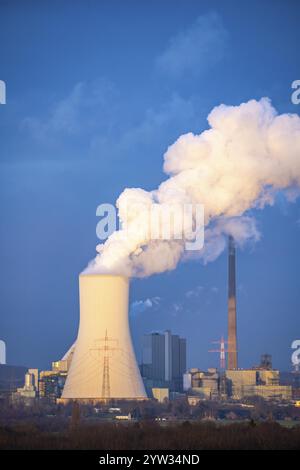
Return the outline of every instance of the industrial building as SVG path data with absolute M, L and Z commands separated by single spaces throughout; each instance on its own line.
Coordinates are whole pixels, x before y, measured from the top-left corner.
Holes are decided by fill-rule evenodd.
M 167 388 L 152 388 L 152 394 L 154 399 L 156 399 L 159 403 L 163 403 L 165 401 L 169 399 L 169 389 Z
M 259 396 L 267 400 L 292 400 L 292 387 L 289 385 L 280 385 L 279 380 L 279 370 L 248 369 L 242 370 L 226 370 L 226 377 L 230 396 L 234 399 L 238 400 L 248 396 Z
M 251 395 L 253 389 L 256 384 L 257 376 L 257 371 L 250 369 L 248 370 L 226 370 L 226 376 L 228 387 L 228 395 L 234 399 L 238 400 L 243 398 L 248 395 Z
M 50 401 L 55 402 L 61 397 L 66 378 L 67 374 L 62 374 L 55 371 L 41 371 L 40 375 L 39 390 L 39 397 L 44 398 Z
M 183 379 L 183 386 L 184 390 L 190 394 L 198 395 L 201 399 L 209 399 L 211 400 L 219 398 L 219 386 L 220 376 L 216 368 L 210 368 L 206 371 L 202 371 L 196 368 L 192 368 L 184 374 Z
M 17 388 L 15 392 L 11 395 L 13 402 L 23 401 L 27 404 L 29 404 L 35 399 L 39 398 L 54 402 L 61 397 L 62 392 L 67 375 L 68 369 L 68 361 L 58 361 L 52 363 L 52 370 L 44 370 L 39 372 L 38 369 L 26 369 L 24 376 L 25 382 L 23 386 Z
M 257 385 L 255 386 L 253 391 L 253 395 L 262 397 L 266 400 L 289 401 L 292 399 L 292 387 L 290 386 L 281 385 L 277 384 L 279 385 Z
M 81 274 L 79 278 L 80 298 L 80 325 L 72 359 L 63 391 L 61 402 L 65 403 L 71 400 L 90 402 L 108 401 L 112 399 L 122 400 L 143 400 L 147 399 L 143 383 L 134 353 L 129 327 L 128 314 L 129 279 L 123 276 L 113 275 Z
M 4 364 L 0 364 L 0 395 L 4 397 L 9 395 L 13 392 L 17 391 L 17 388 L 23 387 L 25 382 L 25 375 L 27 371 L 27 367 L 20 366 L 16 366 Z
M 67 359 L 63 359 L 59 361 L 52 362 L 52 370 L 45 371 L 41 371 L 39 377 L 39 397 L 44 398 L 50 401 L 55 402 L 61 397 L 67 376 L 70 363 Z
M 291 372 L 280 372 L 280 384 L 283 385 L 288 385 L 292 387 L 292 397 L 295 401 L 300 399 L 300 371 L 295 371 L 295 370 Z
M 21 368 L 22 376 L 22 381 L 21 386 L 15 388 L 10 395 L 14 403 L 22 401 L 26 404 L 32 403 L 35 399 L 40 398 L 48 401 L 55 402 L 61 397 L 68 371 L 72 358 L 72 350 L 70 349 L 63 358 L 62 360 L 52 362 L 52 369 L 39 371 L 38 369 L 28 368 L 30 369 Z
M 153 333 L 144 335 L 142 345 L 142 362 L 140 367 L 142 376 L 147 390 L 150 390 L 155 387 L 166 387 L 175 392 L 181 392 L 183 389 L 183 375 L 186 369 L 186 340 L 176 335 L 172 335 L 170 330 L 167 330 L 163 333 Z
M 270 369 L 262 369 L 261 366 L 250 369 L 226 370 L 225 373 L 221 373 L 216 369 L 210 368 L 206 371 L 202 371 L 196 368 L 189 369 L 184 375 L 183 382 L 184 389 L 192 403 L 207 399 L 212 400 L 220 400 L 227 399 L 240 400 L 250 396 L 259 396 L 267 400 L 276 400 L 280 401 L 284 400 L 288 401 L 292 399 L 292 386 L 280 384 L 280 375 L 278 370 Z M 194 401 L 192 397 L 198 397 Z
M 29 369 L 25 375 L 25 382 L 24 386 L 17 389 L 17 391 L 12 394 L 12 398 L 13 402 L 22 401 L 29 405 L 32 401 L 38 397 L 38 369 Z
M 2 340 L 0 340 L 0 365 L 5 365 L 6 363 L 6 345 L 4 341 Z

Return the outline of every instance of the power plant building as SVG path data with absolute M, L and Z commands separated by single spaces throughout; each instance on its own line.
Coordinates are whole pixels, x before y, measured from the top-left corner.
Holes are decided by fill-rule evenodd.
M 241 399 L 246 396 L 253 394 L 253 389 L 257 382 L 257 371 L 252 369 L 246 370 L 226 370 L 226 378 L 228 382 L 229 394 L 232 398 L 237 400 Z
M 202 371 L 196 368 L 193 368 L 186 372 L 183 377 L 184 383 L 184 389 L 187 393 L 191 394 L 196 395 L 203 399 L 207 399 L 211 400 L 219 398 L 219 388 L 220 376 L 216 368 L 210 368 L 206 371 Z
M 61 397 L 65 383 L 67 375 L 67 371 L 50 370 L 48 371 L 40 371 L 39 390 L 39 397 L 46 399 L 52 402 L 56 402 Z
M 38 386 L 36 382 L 36 377 L 38 377 L 38 370 L 36 369 L 30 369 L 30 371 L 28 370 L 25 375 L 25 383 L 23 387 L 17 389 L 17 390 L 12 396 L 13 401 L 23 400 L 28 403 L 38 397 Z
M 6 363 L 6 345 L 4 341 L 2 340 L 0 340 L 0 365 L 5 365 Z
M 152 394 L 154 399 L 156 399 L 159 403 L 163 403 L 165 401 L 169 399 L 169 389 L 167 388 L 152 388 Z
M 279 370 L 257 368 L 249 369 L 226 370 L 225 375 L 214 368 L 210 368 L 206 371 L 202 371 L 196 368 L 191 368 L 184 375 L 184 390 L 188 395 L 189 399 L 196 397 L 200 400 L 214 400 L 230 398 L 236 400 L 241 400 L 246 397 L 255 396 L 259 396 L 267 400 L 286 400 L 288 401 L 292 399 L 292 386 L 280 384 L 279 377 Z
M 142 351 L 142 358 L 141 371 L 147 390 L 156 387 L 168 387 L 172 391 L 182 391 L 183 387 L 183 375 L 186 370 L 186 340 L 176 335 L 172 335 L 170 330 L 166 330 L 163 334 L 157 332 L 149 334 L 143 336 Z
M 106 402 L 112 399 L 121 400 L 143 400 L 147 398 L 133 348 L 129 328 L 128 313 L 129 279 L 123 276 L 113 275 L 83 274 L 79 276 L 80 300 L 80 321 L 78 335 L 75 346 L 61 401 L 66 402 L 73 400 L 84 402 Z
M 280 385 L 279 380 L 279 370 L 248 369 L 242 370 L 226 370 L 226 377 L 228 385 L 229 395 L 234 399 L 240 400 L 241 399 L 248 396 L 259 396 L 267 400 L 292 400 L 292 387 L 288 385 Z
M 0 395 L 4 396 L 9 394 L 13 392 L 16 392 L 17 388 L 23 387 L 25 382 L 25 375 L 27 371 L 27 367 L 20 366 L 16 366 L 4 364 L 0 364 Z

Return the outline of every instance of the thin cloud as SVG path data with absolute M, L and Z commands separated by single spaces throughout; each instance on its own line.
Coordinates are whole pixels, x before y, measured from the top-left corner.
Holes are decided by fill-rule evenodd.
M 171 38 L 168 45 L 162 54 L 157 58 L 156 62 L 157 68 L 167 75 L 174 78 L 179 78 L 185 75 L 199 76 L 218 62 L 224 57 L 227 48 L 228 40 L 228 33 L 224 27 L 220 16 L 212 12 L 198 17 L 193 25 L 184 31 L 180 32 Z
M 130 307 L 130 313 L 133 315 L 137 315 L 142 313 L 148 310 L 159 306 L 161 299 L 161 298 L 157 296 L 152 298 L 148 298 L 144 300 L 139 300 L 132 302 L 131 306 Z
M 185 297 L 188 301 L 191 300 L 199 298 L 200 296 L 204 297 L 208 297 L 210 294 L 215 295 L 219 294 L 219 288 L 216 286 L 205 286 L 199 285 L 194 288 L 190 290 L 189 290 L 185 293 Z
M 85 82 L 80 82 L 75 84 L 68 94 L 55 102 L 52 107 L 44 116 L 29 116 L 24 119 L 21 124 L 22 129 L 30 132 L 33 138 L 39 141 L 50 141 L 59 138 L 72 138 L 84 135 L 91 136 L 98 132 L 108 132 L 114 118 L 114 114 L 116 110 L 116 91 L 112 83 L 104 79 L 100 79 L 91 83 Z
M 21 123 L 20 129 L 43 151 L 43 155 L 53 159 L 58 158 L 63 154 L 65 158 L 69 155 L 73 159 L 75 155 L 90 156 L 101 159 L 103 164 L 103 156 L 107 156 L 110 160 L 131 159 L 139 152 L 150 156 L 155 153 L 161 154 L 167 143 L 171 141 L 179 134 L 187 132 L 190 128 L 194 129 L 199 120 L 198 101 L 186 99 L 174 93 L 170 98 L 156 107 L 146 109 L 137 123 L 133 125 L 128 118 L 128 110 L 122 104 L 122 97 L 114 84 L 103 79 L 99 79 L 92 83 L 84 82 L 75 84 L 70 91 L 58 100 L 54 101 L 51 106 L 41 115 L 28 115 Z M 52 156 L 46 155 L 45 151 Z
M 185 293 L 185 297 L 188 299 L 195 298 L 195 297 L 199 297 L 202 293 L 204 289 L 204 286 L 198 285 L 193 289 L 189 290 Z
M 151 108 L 146 110 L 141 122 L 134 126 L 130 126 L 126 129 L 119 132 L 117 139 L 111 135 L 107 137 L 102 135 L 95 135 L 91 142 L 91 148 L 93 153 L 106 153 L 109 151 L 110 155 L 121 155 L 127 152 L 129 153 L 136 149 L 145 152 L 149 151 L 150 154 L 155 151 L 159 151 L 157 147 L 163 142 L 169 141 L 180 132 L 186 132 L 189 125 L 194 128 L 199 119 L 196 104 L 191 100 L 183 98 L 175 93 L 170 99 L 163 103 L 157 108 Z

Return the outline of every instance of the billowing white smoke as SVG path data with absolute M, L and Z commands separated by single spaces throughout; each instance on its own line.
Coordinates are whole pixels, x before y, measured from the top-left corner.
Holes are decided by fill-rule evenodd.
M 197 135 L 190 133 L 183 135 L 172 145 L 168 149 L 164 156 L 164 171 L 170 176 L 156 190 L 149 192 L 139 188 L 125 189 L 118 199 L 117 204 L 120 220 L 123 224 L 122 229 L 113 233 L 105 243 L 97 246 L 98 256 L 88 265 L 87 272 L 109 272 L 135 276 L 146 276 L 175 268 L 180 259 L 198 256 L 205 262 L 214 260 L 224 249 L 227 235 L 231 233 L 240 245 L 250 239 L 257 240 L 259 236 L 254 219 L 248 216 L 246 212 L 253 208 L 262 208 L 267 204 L 273 204 L 277 191 L 284 191 L 288 198 L 296 195 L 300 186 L 300 117 L 294 114 L 278 114 L 266 97 L 259 101 L 253 100 L 238 106 L 229 106 L 221 105 L 214 108 L 208 117 L 209 129 Z M 185 250 L 184 240 L 151 240 L 142 228 L 148 223 L 146 207 L 155 204 L 158 209 L 164 204 L 187 204 L 203 204 L 205 212 L 205 241 L 204 248 L 197 252 Z

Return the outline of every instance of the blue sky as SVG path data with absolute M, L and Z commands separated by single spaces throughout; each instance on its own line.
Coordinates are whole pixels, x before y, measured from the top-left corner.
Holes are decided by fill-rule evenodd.
M 240 3 L 236 1 L 75 1 L 2 1 L 0 5 L 0 77 L 7 85 L 7 104 L 0 106 L 0 196 L 1 221 L 0 246 L 0 292 L 1 300 L 0 337 L 6 341 L 9 363 L 45 368 L 64 353 L 76 336 L 78 324 L 78 275 L 95 254 L 96 238 L 96 207 L 103 202 L 113 202 L 125 187 L 156 188 L 165 177 L 162 171 L 163 154 L 179 135 L 189 131 L 198 133 L 207 128 L 206 118 L 210 110 L 219 103 L 234 104 L 268 95 L 279 112 L 299 113 L 300 107 L 291 103 L 291 83 L 300 77 L 298 57 L 300 6 L 298 1 L 257 1 Z M 247 367 L 257 363 L 262 352 L 273 354 L 274 365 L 283 369 L 290 369 L 291 341 L 300 337 L 299 243 L 300 229 L 300 201 L 289 205 L 279 196 L 275 205 L 255 214 L 262 237 L 258 243 L 238 252 L 238 325 L 240 366 Z M 132 308 L 131 321 L 134 343 L 139 357 L 141 334 L 168 328 L 188 339 L 188 366 L 207 368 L 218 364 L 217 355 L 209 354 L 210 342 L 226 333 L 226 253 L 205 267 L 199 262 L 182 263 L 175 271 L 132 282 L 131 295 Z

